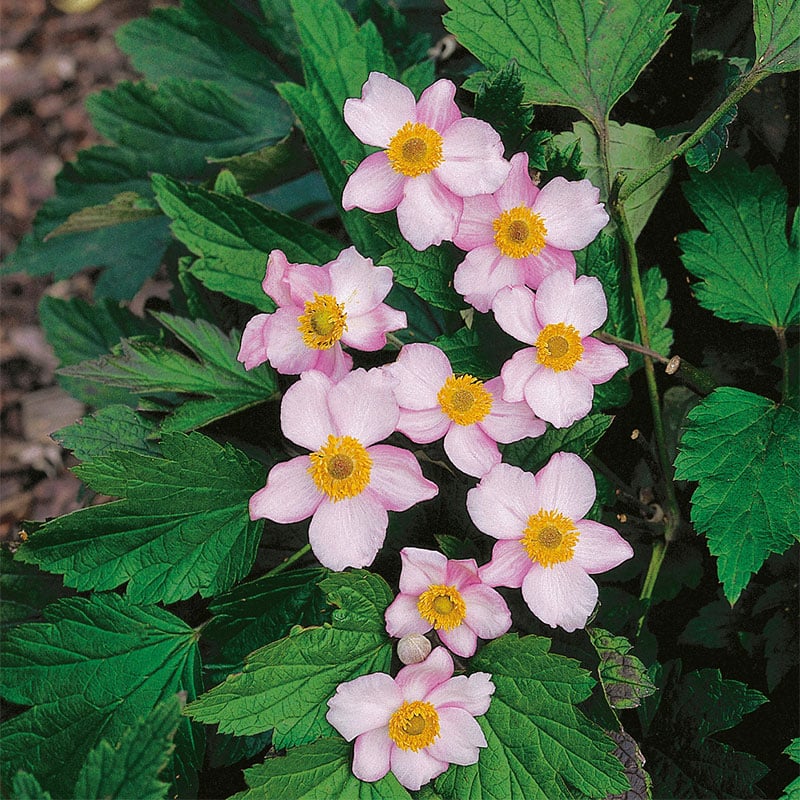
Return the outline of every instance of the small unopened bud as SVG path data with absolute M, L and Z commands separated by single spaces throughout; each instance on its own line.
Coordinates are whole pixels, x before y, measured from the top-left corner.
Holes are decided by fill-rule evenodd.
M 397 647 L 398 657 L 403 664 L 408 665 L 423 662 L 431 652 L 431 641 L 421 633 L 412 633 L 402 637 L 399 641 Z
M 666 374 L 671 375 L 675 374 L 678 370 L 680 368 L 681 362 L 680 356 L 675 356 L 671 357 L 665 368 Z

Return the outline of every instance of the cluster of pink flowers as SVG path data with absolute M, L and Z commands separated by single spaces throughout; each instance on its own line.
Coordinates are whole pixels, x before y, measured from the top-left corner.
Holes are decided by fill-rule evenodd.
M 290 524 L 310 517 L 309 543 L 320 563 L 334 570 L 371 565 L 386 536 L 389 511 L 400 512 L 436 496 L 439 487 L 425 477 L 413 452 L 382 442 L 397 432 L 420 445 L 440 440 L 453 466 L 480 481 L 467 495 L 467 510 L 477 529 L 497 539 L 490 562 L 448 559 L 437 551 L 403 547 L 399 594 L 385 612 L 387 633 L 396 637 L 434 633 L 442 643 L 421 663 L 407 666 L 396 675 L 370 674 L 340 685 L 329 703 L 328 721 L 349 741 L 355 739 L 353 771 L 361 780 L 376 781 L 391 771 L 408 789 L 417 789 L 453 764 L 473 764 L 487 741 L 474 717 L 486 712 L 494 687 L 486 673 L 454 677 L 451 652 L 465 659 L 475 654 L 479 640 L 501 637 L 513 624 L 507 604 L 494 587 L 519 588 L 531 612 L 545 624 L 570 631 L 584 627 L 597 602 L 598 588 L 590 575 L 611 569 L 632 556 L 631 548 L 614 529 L 585 518 L 596 497 L 592 471 L 576 454 L 558 453 L 535 475 L 503 462 L 499 445 L 544 434 L 547 424 L 565 428 L 591 411 L 595 384 L 605 382 L 628 363 L 622 351 L 591 336 L 608 315 L 604 293 L 597 278 L 576 276 L 573 252 L 588 245 L 609 219 L 591 182 L 555 178 L 539 190 L 529 175 L 527 154 L 519 153 L 506 162 L 499 136 L 486 122 L 461 117 L 450 80 L 438 80 L 415 101 L 410 90 L 382 74 L 371 73 L 360 98 L 346 101 L 344 119 L 362 142 L 382 149 L 365 158 L 348 180 L 342 199 L 343 208 L 382 212 L 396 209 L 400 231 L 417 250 L 449 240 L 467 253 L 454 273 L 454 287 L 480 312 L 492 311 L 500 327 L 524 344 L 490 381 L 455 373 L 444 351 L 431 344 L 405 344 L 393 363 L 375 369 L 353 369 L 352 350 L 377 351 L 387 344 L 387 334 L 406 327 L 406 315 L 383 302 L 392 287 L 392 272 L 349 248 L 326 265 L 291 264 L 278 249 L 270 254 L 262 287 L 278 306 L 274 313 L 256 315 L 245 328 L 239 358 L 249 370 L 267 361 L 280 373 L 300 376 L 283 394 L 280 425 L 287 439 L 310 452 L 272 466 L 265 486 L 250 498 L 250 516 Z

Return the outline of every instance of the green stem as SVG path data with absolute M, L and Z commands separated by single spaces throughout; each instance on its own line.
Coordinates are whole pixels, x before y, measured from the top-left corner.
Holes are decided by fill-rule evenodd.
M 662 159 L 651 166 L 647 171 L 632 179 L 620 192 L 619 201 L 623 202 L 634 192 L 690 149 L 708 133 L 726 113 L 762 80 L 770 73 L 760 69 L 753 69 L 741 78 L 731 93 L 725 98 L 720 103 L 703 123 L 677 147 Z
M 662 363 L 668 364 L 670 360 L 657 352 L 638 343 L 634 342 L 601 331 L 593 333 L 593 337 L 607 343 L 616 345 L 623 349 L 639 353 Z
M 265 573 L 264 577 L 273 576 L 283 571 L 305 555 L 305 554 L 309 552 L 312 547 L 308 543 L 271 570 Z
M 637 631 L 637 637 L 641 634 L 652 597 L 657 578 L 667 550 L 669 542 L 665 539 L 658 539 L 654 543 L 650 561 L 640 595 L 640 600 L 645 602 L 645 606 L 643 612 L 638 622 Z

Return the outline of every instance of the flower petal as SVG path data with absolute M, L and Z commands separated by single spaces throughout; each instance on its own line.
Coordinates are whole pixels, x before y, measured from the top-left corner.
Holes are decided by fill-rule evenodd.
M 547 232 L 546 239 L 549 243 L 561 249 L 580 250 L 593 241 L 601 229 L 608 223 L 609 217 L 599 199 L 599 189 L 588 180 L 569 181 L 559 175 L 550 181 L 540 190 L 532 210 L 543 218 Z
M 584 375 L 594 384 L 604 383 L 609 380 L 621 369 L 628 365 L 627 355 L 618 347 L 601 342 L 591 337 L 587 337 L 582 340 L 583 352 L 582 357 L 576 364 L 574 369 Z
M 403 700 L 401 691 L 391 676 L 385 673 L 373 673 L 339 684 L 333 697 L 328 700 L 327 720 L 348 742 L 366 732 L 386 727 L 392 715 L 401 705 Z
M 594 390 L 590 381 L 575 370 L 556 372 L 546 367 L 537 371 L 525 386 L 525 399 L 536 415 L 558 428 L 564 428 L 587 415 L 591 409 Z M 506 376 L 504 371 L 503 376 L 505 382 Z
M 263 313 L 256 315 L 249 320 L 243 332 L 237 360 L 243 363 L 247 371 L 267 361 L 266 342 L 266 336 L 267 322 L 272 315 Z
M 404 701 L 425 700 L 428 694 L 441 684 L 452 678 L 454 667 L 452 658 L 444 647 L 436 647 L 424 661 L 419 663 L 405 666 L 398 673 L 395 680 L 403 695 Z
M 486 740 L 480 725 L 468 711 L 457 707 L 449 707 L 439 710 L 440 735 L 427 749 L 428 753 L 434 757 L 452 764 L 467 765 L 476 763 L 479 758 L 479 748 L 487 746 Z
M 523 597 L 534 615 L 544 623 L 554 628 L 558 626 L 569 632 L 584 627 L 597 602 L 598 588 L 594 581 L 574 562 L 565 562 L 545 568 L 538 564 L 533 564 L 522 585 Z
M 568 250 L 562 250 L 547 244 L 538 255 L 531 255 L 518 261 L 524 277 L 524 283 L 532 289 L 538 289 L 542 281 L 548 276 L 557 271 L 567 271 L 574 280 L 576 272 L 576 265 L 575 258 L 572 252 Z
M 401 408 L 399 421 L 396 429 L 405 435 L 414 442 L 427 444 L 442 438 L 454 423 L 438 407 L 424 410 L 408 410 Z
M 462 209 L 462 199 L 450 191 L 436 179 L 435 174 L 431 173 L 407 179 L 404 188 L 404 197 L 397 207 L 397 217 L 400 230 L 406 240 L 416 249 L 421 251 L 432 245 L 439 245 L 444 240 L 451 240 L 455 234 Z
M 471 197 L 464 198 L 463 211 L 453 243 L 462 250 L 469 251 L 487 244 L 494 244 L 495 232 L 493 226 L 494 220 L 501 215 L 501 210 L 492 194 L 482 194 Z
M 542 328 L 537 317 L 536 295 L 527 286 L 507 286 L 496 293 L 492 302 L 492 308 L 498 325 L 507 333 L 520 341 L 530 345 L 535 343 Z
M 364 370 L 358 369 L 351 372 L 330 389 L 327 400 L 336 432 L 340 435 L 348 435 L 355 438 L 366 447 L 389 436 L 395 430 L 399 415 L 399 408 L 392 390 L 392 379 L 379 369 Z
M 410 790 L 417 790 L 422 786 L 444 772 L 448 766 L 447 762 L 436 759 L 427 752 L 428 747 L 417 751 L 394 747 L 391 752 L 390 760 L 391 770 L 401 785 Z
M 371 564 L 383 543 L 388 525 L 388 513 L 378 501 L 366 491 L 357 496 L 333 503 L 326 498 L 317 509 L 309 526 L 309 542 L 316 557 L 322 565 L 339 572 L 349 566 L 360 568 Z
M 266 486 L 252 495 L 249 502 L 250 519 L 267 519 L 284 524 L 297 522 L 312 516 L 325 498 L 315 485 L 308 471 L 311 462 L 307 456 L 299 456 L 286 462 L 279 463 L 273 466 L 268 475 Z
M 568 517 L 574 522 L 583 519 L 595 501 L 596 493 L 596 485 L 592 470 L 576 453 L 558 452 L 553 455 L 545 466 L 536 474 L 537 498 L 541 509 L 558 512 Z
M 262 283 L 263 290 L 279 307 L 292 304 L 288 282 L 285 277 L 291 266 L 282 250 L 275 249 L 271 251 L 268 257 L 264 279 Z
M 290 264 L 287 269 L 283 280 L 284 284 L 288 286 L 291 294 L 291 303 L 300 309 L 300 313 L 304 313 L 306 302 L 313 301 L 315 294 L 323 295 L 332 293 L 329 269 L 327 264 L 322 266 L 307 264 Z
M 524 284 L 524 272 L 520 261 L 504 256 L 493 242 L 474 249 L 470 251 L 456 269 L 453 280 L 453 286 L 464 298 L 467 302 L 483 313 L 489 311 L 493 306 L 497 293 L 509 286 L 520 286 Z
M 433 171 L 446 187 L 460 197 L 489 194 L 497 190 L 509 174 L 510 165 L 503 157 L 503 145 L 497 132 L 486 122 L 473 118 L 464 118 L 455 122 L 444 131 L 442 149 L 444 162 Z
M 439 409 L 438 394 L 445 382 L 453 373 L 449 360 L 442 350 L 434 345 L 422 343 L 412 343 L 403 346 L 395 362 L 382 368 L 395 379 L 394 393 L 401 408 L 416 410 Z
M 511 588 L 520 588 L 533 563 L 525 550 L 520 538 L 511 540 L 499 540 L 493 548 L 491 561 L 479 568 L 479 575 L 482 581 L 491 587 L 498 586 L 503 586 Z
M 576 522 L 576 527 L 580 535 L 573 554 L 573 560 L 589 574 L 595 574 L 605 572 L 614 568 L 633 556 L 633 550 L 629 543 L 623 539 L 617 531 L 610 527 L 591 520 L 583 519 Z
M 379 306 L 392 288 L 393 274 L 390 268 L 382 266 L 375 266 L 372 259 L 361 256 L 353 246 L 344 250 L 328 265 L 332 292 L 338 302 L 343 303 L 348 316 L 365 314 Z
M 536 490 L 536 482 L 534 476 L 513 465 L 501 463 L 493 467 L 481 480 L 479 484 L 468 492 L 466 503 L 469 514 L 476 526 L 483 532 L 498 539 L 520 539 L 529 517 L 539 509 L 534 497 Z
M 525 388 L 532 379 L 543 367 L 538 362 L 536 349 L 532 347 L 527 347 L 516 352 L 503 366 L 501 370 L 501 376 L 503 383 L 503 399 L 513 403 L 525 400 Z
M 391 753 L 394 748 L 394 744 L 388 734 L 388 727 L 381 727 L 366 732 L 357 737 L 354 744 L 352 769 L 353 773 L 359 780 L 369 782 L 380 780 L 389 772 L 391 760 Z
M 548 276 L 540 284 L 536 294 L 536 315 L 542 326 L 562 322 L 575 327 L 582 338 L 588 336 L 603 324 L 607 316 L 607 303 L 602 287 L 598 279 L 590 276 L 581 276 L 574 280 L 568 273 L 559 271 Z
M 388 445 L 374 445 L 368 450 L 373 462 L 368 489 L 386 509 L 394 511 L 403 511 L 418 503 L 435 497 L 438 493 L 438 486 L 424 477 L 416 457 L 408 450 Z
M 529 173 L 528 153 L 516 153 L 510 160 L 511 167 L 507 178 L 494 195 L 501 211 L 509 210 L 521 206 L 532 208 L 540 189 L 535 187 Z
M 453 653 L 461 657 L 470 657 L 475 654 L 477 647 L 477 635 L 467 624 L 463 623 L 456 627 L 448 630 L 442 629 L 438 630 L 437 633 L 442 644 L 446 647 Z
M 444 449 L 450 460 L 456 468 L 468 475 L 480 478 L 501 461 L 501 456 L 496 442 L 476 423 L 468 426 L 453 424 L 444 436 Z
M 370 352 L 380 350 L 387 344 L 387 332 L 407 328 L 407 320 L 406 313 L 395 309 L 385 303 L 381 303 L 370 311 L 359 316 L 348 315 L 346 327 L 341 339 L 342 343 L 359 350 Z
M 456 88 L 452 81 L 445 79 L 440 79 L 423 91 L 416 107 L 416 120 L 441 133 L 455 122 L 461 118 L 461 113 L 454 100 Z
M 425 699 L 437 708 L 460 708 L 475 716 L 483 715 L 488 710 L 495 687 L 489 674 L 484 672 L 475 672 L 469 676 L 463 675 L 457 676 L 440 684 L 427 695 Z
M 381 213 L 396 208 L 403 199 L 403 191 L 408 178 L 392 168 L 385 151 L 368 155 L 349 177 L 343 191 L 341 204 L 345 211 L 359 208 L 374 213 Z
M 273 368 L 280 373 L 292 375 L 316 368 L 320 360 L 319 355 L 321 351 L 314 350 L 306 345 L 298 328 L 298 316 L 303 312 L 295 306 L 285 306 L 278 309 L 263 322 L 262 333 L 268 359 Z M 328 370 L 319 370 L 326 373 Z
M 361 98 L 351 98 L 346 100 L 344 106 L 344 121 L 363 143 L 383 148 L 388 147 L 389 141 L 405 123 L 416 119 L 416 103 L 412 91 L 402 84 L 379 72 L 371 72 L 362 89 Z
M 464 588 L 461 593 L 466 605 L 466 612 L 465 623 L 479 636 L 484 639 L 491 639 L 499 637 L 510 629 L 512 622 L 510 611 L 503 597 L 491 587 L 482 583 L 478 583 Z
M 402 564 L 399 586 L 401 593 L 417 596 L 428 589 L 431 585 L 445 583 L 448 560 L 441 552 L 426 549 L 410 547 L 403 547 L 400 552 Z
M 418 595 L 400 593 L 387 608 L 385 612 L 386 631 L 390 636 L 398 638 L 414 633 L 424 634 L 431 630 L 432 625 L 421 617 L 418 610 Z
M 281 427 L 284 435 L 294 443 L 313 451 L 319 449 L 327 440 L 329 435 L 337 433 L 328 407 L 327 396 L 335 385 L 331 378 L 319 371 L 311 370 L 302 374 L 300 380 L 287 389 L 281 402 Z
M 514 442 L 524 438 L 540 436 L 546 431 L 546 424 L 537 417 L 525 402 L 510 402 L 503 399 L 504 386 L 502 378 L 498 377 L 486 382 L 485 387 L 493 396 L 491 412 L 482 420 L 478 424 L 494 441 L 502 443 Z

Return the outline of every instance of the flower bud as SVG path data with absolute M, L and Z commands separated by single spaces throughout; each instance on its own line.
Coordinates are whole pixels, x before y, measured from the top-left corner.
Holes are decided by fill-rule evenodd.
M 431 651 L 431 643 L 427 637 L 419 633 L 412 633 L 402 637 L 399 641 L 397 647 L 398 657 L 403 664 L 408 665 L 422 662 L 427 658 Z

